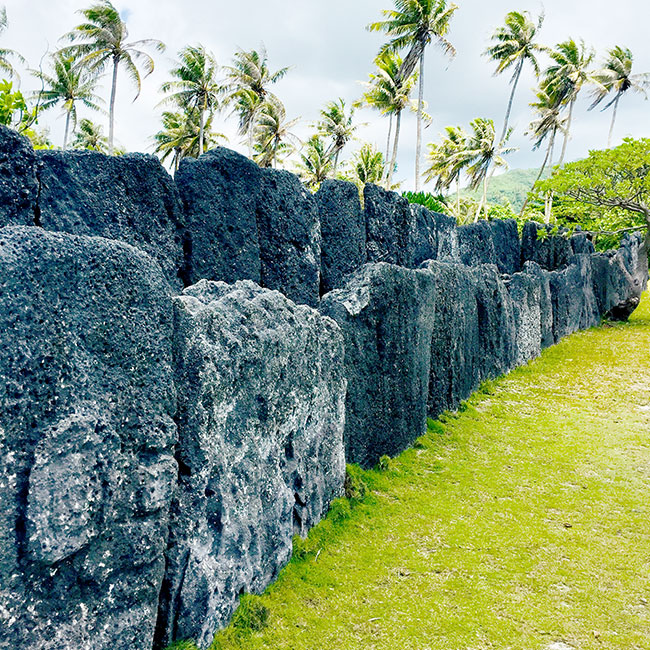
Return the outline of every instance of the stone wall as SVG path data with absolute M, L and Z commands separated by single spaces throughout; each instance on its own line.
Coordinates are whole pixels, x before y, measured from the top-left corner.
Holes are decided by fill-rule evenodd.
M 457 407 L 484 381 L 530 360 L 569 333 L 597 324 L 602 316 L 626 319 L 638 304 L 648 276 L 647 255 L 638 236 L 625 237 L 619 250 L 596 254 L 584 234 L 568 239 L 537 224 L 527 225 L 520 243 L 515 222 L 482 222 L 465 227 L 380 188 L 367 185 L 363 210 L 355 186 L 328 180 L 314 197 L 288 172 L 261 169 L 240 155 L 222 148 L 182 164 L 174 180 L 152 156 L 132 155 L 116 158 L 85 152 L 34 152 L 25 139 L 0 126 L 0 316 L 4 337 L 0 352 L 0 649 L 61 650 L 158 649 L 173 640 L 192 636 L 205 649 L 216 630 L 227 622 L 243 592 L 261 593 L 290 557 L 293 534 L 303 535 L 325 515 L 332 500 L 343 492 L 345 461 L 372 467 L 383 454 L 396 455 L 425 431 L 426 418 Z

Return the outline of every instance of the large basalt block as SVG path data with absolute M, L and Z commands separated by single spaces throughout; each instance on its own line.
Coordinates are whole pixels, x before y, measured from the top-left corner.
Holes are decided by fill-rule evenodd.
M 44 150 L 38 152 L 39 170 L 39 188 L 38 207 L 42 228 L 79 235 L 99 236 L 126 242 L 146 252 L 159 263 L 166 277 L 175 289 L 180 289 L 182 285 L 179 275 L 183 266 L 182 229 L 183 222 L 178 194 L 173 180 L 154 156 L 139 154 L 130 154 L 123 156 L 110 156 L 90 151 L 54 151 Z
M 187 265 L 185 277 L 186 284 L 193 284 L 201 279 L 216 280 L 232 283 L 238 280 L 249 279 L 259 283 L 261 279 L 260 250 L 256 219 L 256 207 L 260 193 L 261 171 L 257 165 L 244 156 L 225 148 L 219 147 L 195 159 L 185 158 L 181 163 L 175 177 L 187 225 L 184 236 Z
M 507 285 L 512 303 L 514 322 L 515 326 L 516 350 L 514 364 L 517 366 L 522 365 L 535 358 L 541 353 L 542 345 L 542 281 L 539 276 L 527 273 L 515 273 L 508 279 Z
M 438 259 L 438 226 L 436 218 L 437 215 L 423 206 L 416 204 L 410 206 L 414 219 L 414 233 L 412 266 L 416 268 L 426 261 Z
M 375 465 L 382 455 L 397 455 L 425 431 L 430 357 L 436 287 L 435 275 L 427 270 L 413 270 L 381 263 L 367 265 L 349 279 L 346 287 L 326 294 L 321 303 L 321 312 L 333 318 L 342 328 L 345 340 L 345 362 L 348 385 L 345 434 L 346 460 L 368 467 Z
M 516 221 L 512 219 L 505 220 L 497 219 L 489 222 L 492 233 L 492 237 L 495 253 L 495 259 L 497 266 L 502 274 L 507 274 L 511 275 L 521 270 L 521 244 Z
M 0 647 L 40 650 L 151 648 L 165 563 L 169 508 L 178 470 L 172 448 L 176 442 L 175 397 L 172 369 L 172 312 L 168 286 L 157 264 L 143 252 L 119 242 L 44 231 L 40 228 L 11 227 L 0 230 L 0 320 L 4 337 L 0 355 Z
M 343 285 L 346 277 L 361 267 L 366 261 L 366 228 L 365 219 L 361 208 L 358 189 L 354 184 L 345 181 L 327 180 L 322 183 L 315 197 L 320 217 L 321 243 L 321 268 L 320 295 L 324 294 Z
M 464 265 L 475 267 L 484 264 L 496 264 L 496 258 L 491 225 L 486 221 L 478 221 L 478 222 L 458 227 L 458 233 L 460 260 Z
M 544 349 L 554 344 L 555 340 L 553 332 L 553 305 L 550 284 L 550 272 L 543 269 L 537 264 L 531 261 L 524 263 L 523 272 L 530 275 L 535 278 L 540 290 L 540 299 L 539 303 L 540 311 L 540 322 L 541 348 Z
M 261 282 L 263 287 L 278 290 L 296 303 L 316 306 L 319 301 L 320 255 L 320 229 L 318 209 L 314 197 L 302 185 L 297 176 L 283 170 L 266 169 L 262 171 L 261 187 L 256 209 L 261 261 Z
M 0 227 L 11 225 L 35 225 L 35 208 L 38 191 L 36 176 L 36 160 L 34 151 L 29 140 L 8 127 L 0 126 Z
M 521 250 L 522 254 L 522 264 L 529 260 L 535 262 L 545 270 L 557 270 L 565 267 L 571 263 L 574 253 L 570 239 L 563 234 L 553 234 L 553 228 L 549 225 L 543 225 L 529 220 L 524 226 L 522 236 Z
M 458 227 L 455 218 L 439 213 L 434 213 L 435 217 L 437 234 L 438 252 L 436 259 L 451 262 L 460 262 L 460 257 Z
M 436 262 L 430 262 L 426 268 L 436 277 L 436 291 L 434 324 L 431 343 L 430 376 L 428 394 L 428 415 L 434 419 L 446 410 L 456 410 L 461 402 L 470 396 L 480 383 L 478 360 L 479 352 L 479 332 L 476 277 L 465 265 Z
M 175 351 L 179 402 L 179 488 L 173 504 L 166 577 L 162 593 L 157 648 L 174 639 L 194 638 L 202 649 L 209 645 L 216 630 L 228 621 L 242 592 L 261 593 L 290 558 L 293 534 L 303 534 L 325 514 L 331 501 L 342 493 L 345 467 L 343 440 L 345 389 L 342 334 L 335 323 L 307 306 L 297 306 L 276 291 L 267 291 L 246 280 L 232 285 L 202 281 L 174 299 L 176 319 Z

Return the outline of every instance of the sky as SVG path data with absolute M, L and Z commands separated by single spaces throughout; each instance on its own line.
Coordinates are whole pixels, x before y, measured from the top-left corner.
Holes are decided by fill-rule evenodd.
M 301 118 L 294 132 L 304 140 L 310 135 L 321 108 L 329 101 L 341 97 L 349 104 L 360 97 L 384 36 L 366 31 L 367 24 L 380 19 L 382 10 L 392 8 L 392 0 L 248 0 L 237 2 L 230 0 L 113 0 L 128 25 L 130 40 L 155 37 L 168 45 L 165 53 L 155 55 L 156 70 L 144 80 L 141 96 L 134 102 L 134 90 L 124 74 L 119 80 L 116 113 L 116 140 L 129 151 L 153 152 L 151 136 L 160 129 L 160 86 L 167 78 L 177 52 L 188 44 L 201 44 L 213 52 L 219 64 L 228 65 L 236 49 L 267 48 L 271 69 L 290 66 L 290 73 L 273 88 L 286 107 L 288 118 Z M 425 65 L 425 100 L 434 122 L 424 130 L 424 143 L 438 141 L 446 125 L 467 125 L 476 117 L 492 118 L 500 132 L 510 90 L 508 73 L 494 77 L 494 64 L 482 55 L 494 31 L 509 10 L 527 10 L 536 16 L 543 10 L 546 17 L 539 40 L 549 46 L 568 38 L 581 39 L 596 50 L 598 63 L 614 44 L 630 48 L 635 56 L 635 72 L 650 72 L 650 3 L 645 0 L 544 0 L 455 0 L 459 6 L 448 37 L 458 52 L 452 61 L 436 45 L 429 48 Z M 46 52 L 58 49 L 61 36 L 82 21 L 77 11 L 91 4 L 80 0 L 4 0 L 10 25 L 0 39 L 0 47 L 18 50 L 35 69 Z M 533 151 L 530 139 L 524 134 L 533 114 L 528 104 L 534 99 L 535 75 L 527 68 L 519 85 L 511 119 L 515 131 L 510 143 L 519 149 L 508 158 L 511 169 L 540 166 L 544 151 Z M 606 147 L 611 112 L 588 111 L 589 99 L 585 93 L 576 106 L 568 159 L 584 157 L 590 149 Z M 631 93 L 621 101 L 614 137 L 617 144 L 624 137 L 650 137 L 650 101 Z M 405 190 L 413 188 L 416 122 L 413 113 L 404 115 L 396 178 Z M 358 111 L 358 139 L 343 155 L 344 159 L 365 141 L 385 150 L 388 120 L 369 108 Z M 246 149 L 236 134 L 236 119 L 226 112 L 215 120 L 215 128 L 230 138 L 227 146 L 245 153 Z M 40 126 L 48 127 L 52 142 L 61 144 L 65 120 L 57 108 L 42 116 Z M 36 81 L 23 69 L 21 87 L 26 94 L 38 88 Z M 104 123 L 107 132 L 107 117 L 80 110 L 80 115 Z M 108 80 L 97 91 L 108 100 Z

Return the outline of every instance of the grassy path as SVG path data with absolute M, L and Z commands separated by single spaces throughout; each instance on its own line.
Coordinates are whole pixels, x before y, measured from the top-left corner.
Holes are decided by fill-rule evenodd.
M 579 333 L 544 353 L 540 359 L 485 388 L 459 413 L 432 425 L 427 436 L 383 471 L 362 473 L 373 492 L 359 503 L 337 502 L 330 516 L 299 547 L 292 562 L 265 595 L 247 602 L 250 612 L 261 604 L 269 610 L 268 622 L 262 630 L 251 632 L 247 612 L 240 610 L 236 624 L 216 638 L 213 648 L 312 650 L 494 650 L 650 649 L 650 296 L 629 323 Z

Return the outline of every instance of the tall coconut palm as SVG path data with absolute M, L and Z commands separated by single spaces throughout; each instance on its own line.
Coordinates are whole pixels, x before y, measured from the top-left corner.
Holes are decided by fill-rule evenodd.
M 197 114 L 199 123 L 199 133 L 198 148 L 199 152 L 204 152 L 204 133 L 206 117 L 210 118 L 213 111 L 218 108 L 220 96 L 224 94 L 224 88 L 217 79 L 218 65 L 213 55 L 205 50 L 203 45 L 184 47 L 179 53 L 179 61 L 177 67 L 173 68 L 170 73 L 174 79 L 161 85 L 161 91 L 165 93 L 172 93 L 163 101 L 172 102 Z
M 75 130 L 77 123 L 77 104 L 80 103 L 91 110 L 101 111 L 99 104 L 103 101 L 93 93 L 98 79 L 86 69 L 76 65 L 75 59 L 71 56 L 58 52 L 52 56 L 52 75 L 47 74 L 41 71 L 32 71 L 35 76 L 43 82 L 43 89 L 36 96 L 40 102 L 41 110 L 47 110 L 61 103 L 66 116 L 63 143 L 63 149 L 67 148 L 70 125 Z
M 13 50 L 5 48 L 0 48 L 0 70 L 7 74 L 10 77 L 20 78 L 10 60 L 11 58 L 15 58 L 20 63 L 25 64 L 25 59 L 17 52 Z M 7 29 L 8 23 L 6 9 L 4 6 L 0 8 L 0 36 Z
M 352 139 L 357 128 L 353 123 L 354 111 L 353 106 L 347 114 L 345 102 L 341 97 L 336 101 L 328 102 L 325 108 L 320 111 L 320 118 L 316 126 L 317 131 L 320 136 L 331 139 L 331 144 L 328 150 L 330 155 L 333 159 L 333 166 L 332 173 L 336 174 L 339 156 L 346 144 Z
M 496 132 L 493 120 L 481 118 L 477 118 L 470 123 L 472 129 L 465 153 L 471 189 L 477 189 L 482 183 L 483 187 L 482 198 L 476 213 L 475 220 L 478 220 L 481 210 L 485 207 L 485 215 L 487 219 L 487 194 L 491 167 L 507 167 L 507 163 L 504 157 L 517 149 L 505 146 L 512 132 L 512 128 L 507 132 L 505 137 L 499 142 L 496 137 Z
M 305 150 L 300 156 L 301 160 L 296 166 L 298 172 L 306 186 L 313 190 L 317 190 L 320 185 L 332 172 L 333 164 L 331 155 L 321 137 L 317 135 L 314 135 L 306 141 Z
M 400 71 L 400 79 L 408 79 L 417 66 L 419 70 L 419 83 L 416 146 L 415 181 L 415 192 L 419 191 L 420 181 L 420 166 L 422 135 L 422 126 L 424 106 L 423 94 L 424 90 L 424 64 L 426 48 L 433 40 L 441 45 L 446 54 L 451 56 L 455 55 L 455 49 L 447 39 L 451 20 L 458 7 L 454 4 L 448 4 L 448 0 L 394 0 L 395 9 L 383 11 L 385 19 L 371 24 L 367 27 L 372 31 L 381 31 L 386 33 L 391 39 L 381 50 L 396 52 L 404 49 L 408 50 Z
M 603 111 L 613 105 L 614 107 L 608 139 L 608 148 L 611 147 L 612 139 L 619 101 L 624 94 L 629 91 L 640 93 L 647 97 L 647 92 L 650 87 L 650 73 L 642 73 L 632 74 L 632 70 L 634 57 L 630 49 L 617 46 L 610 50 L 602 68 L 593 74 L 596 84 L 593 93 L 593 101 L 590 110 L 600 104 L 610 93 L 614 95 L 610 102 L 605 106 Z
M 258 111 L 254 134 L 257 153 L 255 160 L 263 167 L 277 167 L 280 151 L 288 152 L 292 146 L 298 146 L 301 142 L 290 130 L 298 123 L 299 119 L 287 120 L 285 106 L 278 100 L 269 98 L 262 105 Z
M 114 125 L 118 70 L 122 65 L 137 89 L 136 100 L 140 93 L 142 78 L 136 62 L 140 62 L 146 77 L 154 70 L 154 59 L 141 48 L 152 48 L 161 52 L 166 48 L 161 41 L 153 39 L 143 39 L 127 43 L 128 30 L 118 11 L 109 0 L 101 0 L 96 4 L 78 12 L 88 21 L 79 25 L 63 37 L 76 44 L 63 49 L 67 53 L 80 57 L 80 63 L 96 74 L 102 73 L 108 66 L 112 66 L 112 78 L 109 108 L 109 122 L 108 151 L 112 155 L 114 146 Z
M 552 63 L 546 70 L 543 85 L 548 87 L 548 92 L 563 104 L 568 105 L 568 117 L 564 136 L 564 140 L 559 165 L 563 163 L 565 157 L 572 124 L 574 107 L 578 96 L 585 84 L 594 82 L 594 76 L 589 70 L 595 54 L 593 50 L 588 48 L 582 40 L 579 45 L 572 38 L 557 45 L 550 53 Z
M 268 90 L 268 86 L 275 84 L 287 74 L 290 68 L 286 67 L 273 72 L 269 68 L 267 50 L 263 47 L 259 50 L 245 51 L 241 50 L 236 52 L 233 59 L 232 65 L 225 68 L 230 85 L 230 92 L 229 101 L 234 104 L 234 111 L 239 116 L 239 134 L 247 137 L 249 150 L 252 154 L 256 118 L 258 113 L 268 98 L 274 101 L 280 101 Z
M 541 73 L 537 57 L 541 53 L 549 50 L 548 48 L 535 42 L 536 37 L 543 24 L 544 14 L 540 15 L 536 22 L 532 18 L 529 12 L 522 12 L 512 11 L 505 16 L 505 25 L 498 27 L 491 38 L 492 44 L 483 53 L 498 64 L 494 75 L 500 74 L 514 66 L 514 70 L 510 82 L 512 87 L 505 117 L 503 129 L 500 139 L 504 138 L 507 132 L 515 94 L 524 66 L 527 62 L 531 65 L 537 76 Z

